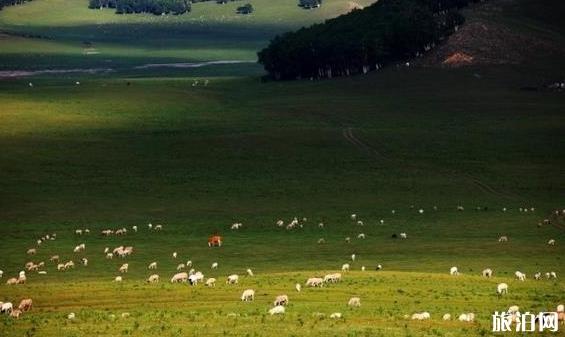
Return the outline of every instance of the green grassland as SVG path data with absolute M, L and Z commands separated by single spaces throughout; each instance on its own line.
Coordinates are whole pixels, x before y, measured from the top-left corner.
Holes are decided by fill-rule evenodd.
M 27 286 L 1 286 L 0 300 L 32 296 L 37 304 L 33 312 L 16 321 L 2 317 L 4 335 L 146 335 L 158 333 L 165 335 L 281 335 L 456 336 L 490 334 L 490 313 L 517 304 L 532 311 L 552 308 L 562 300 L 565 288 L 561 281 L 532 281 L 534 271 L 563 273 L 563 220 L 538 228 L 537 223 L 562 204 L 563 188 L 563 95 L 551 92 L 522 92 L 518 87 L 528 76 L 505 68 L 448 70 L 431 69 L 391 69 L 365 77 L 321 82 L 266 83 L 244 78 L 211 78 L 209 85 L 193 87 L 191 78 L 166 79 L 83 78 L 79 87 L 70 79 L 36 79 L 31 89 L 24 80 L 1 82 L 1 202 L 3 248 L 0 263 L 7 276 L 13 276 L 29 258 L 24 254 L 39 236 L 56 231 L 59 239 L 45 244 L 33 260 L 46 260 L 52 254 L 78 261 L 71 248 L 85 241 L 90 265 L 63 273 L 48 265 L 48 275 L 30 275 Z M 216 289 L 167 284 L 178 262 L 170 257 L 177 250 L 183 263 L 190 258 L 206 276 L 219 278 Z M 322 289 L 293 290 L 294 284 L 339 268 L 355 252 L 358 258 L 343 283 Z M 129 259 L 130 271 L 121 285 L 112 282 L 122 261 L 105 261 L 102 248 L 133 244 L 137 252 Z M 288 293 L 292 302 L 284 318 L 266 316 L 270 304 L 278 293 Z M 458 314 L 469 310 L 479 315 L 475 324 L 440 321 L 444 312 Z M 290 220 L 293 216 L 308 217 L 305 228 L 290 232 L 275 226 L 276 219 Z M 103 239 L 100 229 L 139 225 L 140 233 Z M 244 272 L 250 266 L 258 276 L 244 278 L 239 286 L 224 286 L 225 275 Z M 149 262 L 158 261 L 162 284 L 145 285 Z M 432 313 L 433 321 L 422 323 L 409 321 L 403 316 L 423 309 Z M 221 248 L 207 248 L 205 240 L 213 231 L 225 235 L 226 245 Z M 252 287 L 259 293 L 256 301 L 248 305 L 237 301 L 242 290 Z M 509 282 L 511 294 L 499 299 L 494 292 L 497 282 Z M 344 322 L 312 316 L 315 311 L 329 314 L 336 311 L 344 313 Z M 346 308 L 347 299 L 358 294 L 364 303 L 359 311 Z M 165 223 L 163 233 L 149 233 L 145 223 Z M 495 278 L 488 280 L 477 276 L 486 266 L 495 269 Z M 523 283 L 512 279 L 515 270 L 525 271 L 530 278 Z M 91 228 L 91 236 L 75 237 L 74 228 Z M 348 218 L 353 211 L 366 223 L 361 228 Z M 391 233 L 408 232 L 409 240 L 392 240 Z M 243 230 L 232 232 L 228 226 L 238 220 L 245 224 Z M 458 265 L 463 276 L 447 276 L 450 266 Z M 496 242 L 500 234 L 511 237 L 508 245 Z M 71 310 L 79 315 L 74 323 L 64 318 Z M 536 207 L 535 212 L 519 213 L 518 207 Z M 215 260 L 221 264 L 216 272 L 208 268 Z M 545 243 L 552 237 L 559 242 L 554 248 Z M 384 264 L 384 272 L 373 271 L 377 263 Z M 467 208 L 463 213 L 454 210 L 459 203 Z M 327 224 L 323 230 L 316 226 L 320 220 Z M 120 318 L 122 311 L 132 314 L 130 318 Z M 475 206 L 488 207 L 486 211 L 475 211 Z M 363 231 L 366 240 L 354 238 Z
M 565 206 L 565 97 L 562 92 L 520 90 L 561 79 L 562 58 L 533 58 L 529 64 L 471 67 L 455 69 L 391 67 L 370 75 L 326 81 L 260 82 L 258 65 L 220 66 L 208 69 L 131 71 L 131 67 L 147 63 L 249 59 L 274 33 L 341 13 L 344 2 L 326 1 L 320 11 L 303 11 L 289 0 L 252 2 L 257 12 L 245 18 L 234 15 L 230 5 L 195 4 L 191 13 L 180 17 L 118 16 L 109 11 L 89 11 L 84 1 L 38 0 L 0 12 L 0 66 L 2 70 L 21 69 L 111 67 L 118 71 L 102 75 L 66 74 L 0 81 L 0 269 L 5 272 L 0 287 L 0 301 L 34 300 L 34 309 L 17 320 L 0 315 L 0 336 L 455 336 L 491 336 L 491 314 L 514 305 L 533 312 L 552 309 L 565 298 L 564 219 L 552 217 L 552 224 L 537 227 L 539 222 Z M 563 39 L 557 14 L 543 22 L 543 11 L 532 1 L 502 1 L 503 9 L 492 16 L 514 27 Z M 168 283 L 177 264 L 190 259 L 206 276 L 219 279 L 215 288 Z M 354 253 L 358 256 L 341 284 L 295 292 L 294 284 L 339 269 Z M 103 248 L 131 244 L 136 251 L 126 260 L 131 266 L 122 283 L 112 283 L 124 259 L 105 260 Z M 29 272 L 27 285 L 4 285 L 30 260 L 47 262 L 47 276 Z M 276 295 L 287 293 L 291 300 L 284 317 L 271 317 L 267 313 Z M 73 270 L 58 273 L 48 257 L 55 254 L 78 264 Z M 294 216 L 308 218 L 303 227 L 290 232 L 274 225 L 279 218 L 289 222 Z M 138 226 L 140 232 L 102 238 L 101 229 Z M 440 320 L 444 312 L 456 316 L 466 311 L 478 314 L 474 323 Z M 57 232 L 57 240 L 44 243 L 33 258 L 25 255 L 39 237 Z M 215 231 L 226 237 L 223 248 L 208 248 L 206 238 Z M 145 284 L 151 261 L 157 261 L 160 284 Z M 430 311 L 432 320 L 417 323 L 404 317 L 418 311 Z M 238 298 L 246 288 L 256 289 L 256 301 L 243 304 Z M 557 280 L 532 280 L 536 271 L 557 273 Z M 224 278 L 233 272 L 241 275 L 240 285 L 227 286 Z M 509 295 L 498 297 L 495 291 L 499 281 L 509 283 Z M 100 54 L 83 56 L 84 41 L 90 41 Z M 353 296 L 361 297 L 362 307 L 349 310 L 347 300 Z M 146 223 L 163 223 L 163 232 L 149 232 Z M 494 271 L 493 279 L 480 278 L 480 271 L 490 266 Z M 513 279 L 516 269 L 528 274 L 525 283 Z M 83 241 L 87 252 L 75 255 L 71 250 Z M 451 266 L 458 266 L 462 275 L 454 277 L 447 274 Z M 392 233 L 407 232 L 408 240 L 391 239 Z M 91 234 L 77 237 L 75 228 L 90 228 Z M 365 226 L 356 225 L 348 216 L 356 212 Z M 234 221 L 245 224 L 239 232 L 228 229 Z M 332 312 L 343 312 L 344 320 L 329 319 Z M 90 259 L 88 268 L 78 265 L 81 256 Z M 501 234 L 510 237 L 506 244 L 496 242 Z M 255 277 L 243 276 L 247 268 L 253 268 Z M 518 212 L 519 207 L 534 207 L 536 211 Z M 71 311 L 78 315 L 75 321 L 65 319 Z M 546 244 L 552 238 L 558 242 L 553 247 Z M 209 268 L 217 260 L 218 271 Z

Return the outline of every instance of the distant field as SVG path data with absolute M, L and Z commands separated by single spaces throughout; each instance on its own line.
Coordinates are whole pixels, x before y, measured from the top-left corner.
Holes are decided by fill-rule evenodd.
M 100 63 L 117 68 L 125 68 L 145 63 L 152 63 L 221 60 L 255 60 L 257 51 L 266 45 L 276 34 L 324 20 L 348 12 L 352 2 L 343 0 L 327 0 L 321 8 L 314 10 L 304 10 L 297 6 L 298 2 L 293 0 L 274 1 L 260 0 L 252 2 L 257 11 L 250 15 L 236 15 L 234 9 L 242 3 L 236 1 L 221 6 L 212 1 L 194 4 L 192 12 L 178 16 L 156 16 L 148 14 L 117 15 L 111 10 L 91 10 L 87 8 L 87 1 L 59 0 L 39 0 L 20 6 L 6 8 L 0 12 L 0 30 L 25 37 L 0 35 L 0 69 L 35 69 L 47 67 L 62 68 L 67 67 L 91 67 Z M 371 4 L 371 0 L 357 2 L 361 5 Z M 89 49 L 85 49 L 85 42 L 90 42 Z M 29 35 L 42 37 L 29 39 Z M 254 73 L 261 67 L 257 66 Z

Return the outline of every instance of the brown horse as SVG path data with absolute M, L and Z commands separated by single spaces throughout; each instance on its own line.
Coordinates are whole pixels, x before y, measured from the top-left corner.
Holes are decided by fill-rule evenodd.
M 218 235 L 213 235 L 208 238 L 208 246 L 211 247 L 216 246 L 220 247 L 222 244 L 222 237 Z

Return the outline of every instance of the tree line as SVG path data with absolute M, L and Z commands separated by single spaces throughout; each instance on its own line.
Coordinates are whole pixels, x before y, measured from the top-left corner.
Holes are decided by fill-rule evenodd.
M 356 10 L 336 18 L 291 32 L 276 36 L 269 45 L 258 53 L 258 60 L 268 73 L 268 77 L 277 80 L 287 80 L 303 78 L 329 78 L 367 72 L 378 69 L 388 64 L 406 60 L 425 52 L 454 32 L 465 21 L 459 10 L 472 2 L 480 2 L 484 0 L 380 0 L 372 5 L 361 10 Z
M 110 8 L 115 10 L 116 14 L 147 13 L 151 13 L 156 15 L 169 14 L 179 15 L 191 11 L 191 2 L 187 0 L 89 0 L 89 8 L 94 9 Z
M 0 10 L 7 6 L 10 6 L 22 4 L 32 0 L 0 0 Z

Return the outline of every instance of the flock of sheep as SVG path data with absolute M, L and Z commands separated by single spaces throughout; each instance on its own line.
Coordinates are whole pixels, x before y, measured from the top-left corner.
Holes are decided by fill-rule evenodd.
M 216 278 L 205 278 L 203 272 L 194 270 L 192 261 L 189 260 L 185 263 L 177 264 L 177 273 L 170 278 L 170 283 L 188 283 L 193 286 L 202 283 L 208 287 L 215 287 Z M 17 308 L 13 308 L 12 302 L 0 303 L 1 313 L 5 313 L 17 319 L 23 313 L 32 309 L 32 300 L 28 298 L 22 300 Z M 338 283 L 342 281 L 342 273 L 331 273 L 321 277 L 314 277 L 306 279 L 305 286 L 310 287 L 321 287 L 325 285 Z M 134 253 L 134 246 L 119 246 L 111 250 L 108 246 L 104 250 L 104 255 L 106 259 L 120 258 L 125 259 Z M 268 314 L 276 315 L 285 314 L 285 307 L 289 302 L 289 296 L 285 293 L 276 297 Z M 295 217 L 287 224 L 282 220 L 277 220 L 276 225 L 291 230 L 303 227 L 307 221 L 306 217 L 299 220 Z M 76 267 L 73 261 L 60 262 L 59 255 L 51 255 L 50 262 L 56 263 L 57 271 L 64 271 Z M 45 243 L 56 239 L 56 234 L 42 236 L 36 242 L 38 246 L 27 250 L 27 255 L 32 256 L 37 253 L 37 249 Z M 42 274 L 46 274 L 44 261 L 37 263 L 30 261 L 25 264 L 25 268 L 28 272 L 32 271 Z M 26 271 L 22 270 L 17 277 L 9 278 L 5 284 L 12 285 L 23 284 L 27 280 Z M 128 228 L 120 228 L 115 230 L 105 229 L 100 232 L 104 236 L 116 235 L 118 236 L 128 234 Z M 245 289 L 240 297 L 241 301 L 247 302 L 255 300 L 255 289 Z M 129 263 L 123 263 L 117 271 L 121 274 L 114 278 L 114 282 L 122 282 L 124 274 L 129 272 Z M 426 320 L 432 316 L 427 312 L 419 312 L 406 317 L 415 320 Z M 475 319 L 475 313 L 461 313 L 457 320 L 472 323 Z M 508 294 L 508 283 L 498 283 L 496 293 L 500 296 Z M 351 297 L 346 305 L 353 308 L 361 306 L 361 299 L 357 297 Z M 239 283 L 239 275 L 233 274 L 226 277 L 226 284 L 231 285 Z M 73 253 L 77 254 L 84 253 L 86 249 L 86 244 L 82 243 L 74 247 Z M 152 273 L 145 281 L 149 283 L 156 283 L 160 281 L 160 276 Z M 493 269 L 487 268 L 482 271 L 481 275 L 486 278 L 493 278 Z M 74 232 L 77 237 L 91 233 L 89 229 L 76 229 Z M 151 231 L 161 231 L 164 226 L 148 224 L 147 228 Z M 515 277 L 520 281 L 526 281 L 526 274 L 516 270 Z M 356 214 L 351 214 L 350 219 L 360 226 L 364 226 L 363 221 L 359 220 Z M 557 306 L 560 321 L 564 321 L 563 304 Z M 147 270 L 156 270 L 159 262 L 153 261 L 147 265 Z M 557 279 L 557 274 L 553 271 L 544 273 L 547 279 Z M 452 276 L 460 275 L 458 267 L 452 266 L 449 272 Z M 229 227 L 233 230 L 238 230 L 243 227 L 243 223 L 234 223 Z M 348 263 L 341 265 L 341 272 L 348 272 L 352 266 Z M 408 235 L 403 232 L 398 235 L 393 234 L 393 238 L 407 239 Z M 342 313 L 334 312 L 329 317 L 336 319 L 342 318 Z M 80 259 L 81 266 L 88 266 L 88 260 L 85 256 Z M 502 243 L 508 242 L 508 236 L 500 236 L 498 241 Z M 295 283 L 295 291 L 300 292 L 302 288 L 301 283 Z M 542 277 L 542 272 L 537 272 L 533 277 L 539 281 Z M 534 208 L 521 208 L 520 212 L 533 212 Z M 508 312 L 513 313 L 518 311 L 517 306 L 512 306 Z M 451 320 L 451 314 L 443 314 L 443 320 Z M 253 272 L 249 267 L 246 271 L 248 276 L 253 277 Z M 210 268 L 213 270 L 218 268 L 218 262 L 214 262 Z M 555 212 L 559 216 L 565 216 L 565 210 Z M 550 239 L 547 243 L 552 246 L 556 243 L 554 239 Z M 138 226 L 131 226 L 132 232 L 138 232 Z M 365 233 L 361 233 L 357 236 L 360 240 L 365 238 Z M 178 258 L 177 252 L 172 252 L 173 260 Z M 356 253 L 350 256 L 352 263 L 356 258 Z M 465 209 L 461 206 L 457 206 L 458 212 Z M 424 214 L 424 209 L 419 209 L 417 213 Z M 378 264 L 376 270 L 383 269 L 382 265 Z M 71 313 L 68 318 L 74 319 L 75 315 Z M 319 222 L 318 227 L 323 228 L 324 224 Z M 542 223 L 550 223 L 547 218 Z M 0 279 L 4 272 L 0 269 Z M 365 271 L 365 266 L 361 266 L 361 270 Z M 346 242 L 351 241 L 348 236 Z M 381 218 L 380 222 L 385 223 Z M 395 214 L 394 209 L 391 214 Z

